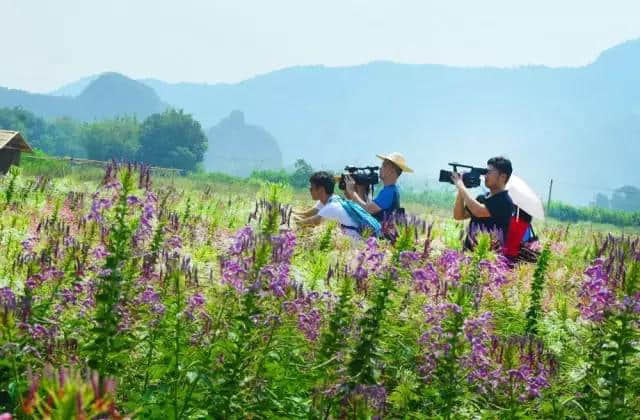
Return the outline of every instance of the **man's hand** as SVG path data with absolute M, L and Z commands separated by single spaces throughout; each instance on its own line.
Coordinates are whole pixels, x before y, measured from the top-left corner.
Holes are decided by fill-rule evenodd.
M 467 188 L 464 185 L 462 177 L 462 175 L 454 171 L 451 176 L 451 180 L 453 183 L 459 190 L 463 188 Z
M 346 175 L 345 178 L 345 192 L 347 197 L 349 198 L 353 197 L 353 195 L 355 191 L 355 185 L 356 185 L 355 181 L 352 177 L 351 175 Z
M 464 184 L 462 179 L 462 175 L 454 171 L 451 176 L 452 181 L 458 190 L 458 195 L 456 198 L 456 204 L 454 208 L 454 217 L 457 221 L 466 218 L 466 211 L 463 206 L 465 206 L 471 214 L 478 218 L 492 217 L 490 213 L 486 207 L 471 196 Z
M 297 209 L 292 210 L 292 218 L 294 219 L 297 217 L 299 219 L 310 217 L 316 215 L 318 212 L 317 208 L 311 208 L 307 210 L 295 210 Z
M 297 220 L 296 221 L 296 226 L 300 227 L 309 226 L 314 226 L 318 225 L 322 222 L 322 218 L 318 215 L 317 215 L 306 218 L 304 218 Z

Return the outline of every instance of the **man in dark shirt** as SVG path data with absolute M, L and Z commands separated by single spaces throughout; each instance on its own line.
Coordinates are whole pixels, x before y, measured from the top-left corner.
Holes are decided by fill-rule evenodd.
M 513 203 L 505 187 L 512 172 L 512 166 L 510 161 L 503 157 L 495 157 L 488 160 L 487 165 L 487 173 L 485 177 L 485 185 L 489 190 L 489 194 L 481 195 L 474 199 L 464 185 L 460 174 L 454 172 L 451 179 L 458 190 L 453 215 L 456 220 L 471 218 L 469 229 L 465 242 L 465 249 L 472 249 L 474 244 L 473 236 L 477 231 L 494 232 L 498 235 L 499 241 L 503 244 L 508 232 L 510 220 L 513 212 Z

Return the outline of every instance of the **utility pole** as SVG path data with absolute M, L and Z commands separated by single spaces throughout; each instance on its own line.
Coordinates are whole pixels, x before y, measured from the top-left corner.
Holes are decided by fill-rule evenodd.
M 547 211 L 549 211 L 551 199 L 552 193 L 553 179 L 551 179 L 550 182 L 548 195 L 547 206 Z

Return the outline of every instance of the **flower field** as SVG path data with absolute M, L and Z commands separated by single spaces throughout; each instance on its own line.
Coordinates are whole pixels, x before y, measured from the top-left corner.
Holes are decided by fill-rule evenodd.
M 543 243 L 537 264 L 510 265 L 491 251 L 491 237 L 481 234 L 474 254 L 460 251 L 463 226 L 426 208 L 410 207 L 417 214 L 398 224 L 394 243 L 373 238 L 358 242 L 343 236 L 331 223 L 312 229 L 297 229 L 291 219 L 292 204 L 307 198 L 280 184 L 228 186 L 212 183 L 154 178 L 146 166 L 113 165 L 95 181 L 68 177 L 52 179 L 22 175 L 15 168 L 0 181 L 0 414 L 0 418 L 156 418 L 160 419 L 235 418 L 475 418 L 640 418 L 640 240 L 634 235 L 611 234 L 577 225 L 546 224 L 536 227 Z

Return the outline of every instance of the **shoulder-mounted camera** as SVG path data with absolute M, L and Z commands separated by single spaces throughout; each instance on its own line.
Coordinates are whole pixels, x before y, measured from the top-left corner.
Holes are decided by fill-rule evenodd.
M 474 188 L 480 186 L 480 177 L 487 174 L 487 169 L 485 168 L 473 167 L 473 166 L 461 164 L 453 162 L 448 164 L 453 167 L 453 172 L 458 172 L 458 167 L 463 168 L 469 169 L 469 171 L 462 173 L 462 180 L 465 187 L 470 188 Z M 442 170 L 440 172 L 439 181 L 444 182 L 453 183 L 451 179 L 452 171 Z

